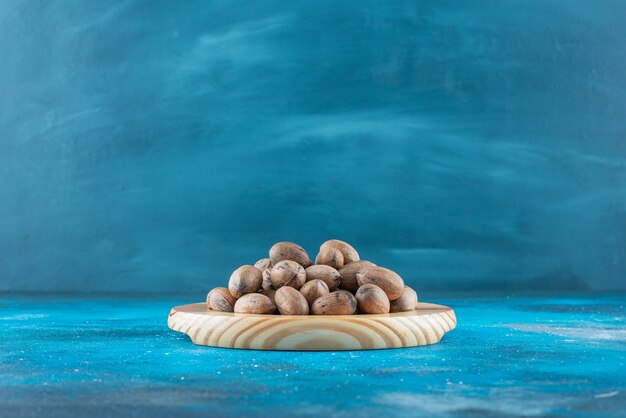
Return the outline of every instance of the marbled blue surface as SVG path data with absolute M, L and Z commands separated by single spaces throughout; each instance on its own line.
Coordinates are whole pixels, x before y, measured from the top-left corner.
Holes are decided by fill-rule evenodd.
M 326 239 L 337 238 L 354 243 L 366 257 L 385 264 L 428 289 L 559 289 L 626 290 L 626 53 L 626 8 L 620 0 L 503 1 L 499 0 L 375 1 L 245 0 L 176 2 L 160 0 L 74 1 L 1 0 L 0 9 L 0 291 L 147 292 L 202 291 L 221 284 L 237 266 L 258 260 L 275 241 L 296 241 L 313 253 Z
M 596 296 L 463 297 L 434 295 L 427 299 L 455 307 L 459 323 L 457 329 L 446 335 L 440 344 L 426 347 L 381 351 L 308 353 L 244 351 L 194 346 L 185 335 L 168 330 L 166 320 L 170 307 L 195 300 L 175 299 L 4 295 L 0 300 L 0 404 L 2 417 L 133 416 L 141 417 L 178 416 L 217 416 L 232 417 L 245 415 L 354 417 L 459 416 L 625 416 L 626 399 L 626 295 Z

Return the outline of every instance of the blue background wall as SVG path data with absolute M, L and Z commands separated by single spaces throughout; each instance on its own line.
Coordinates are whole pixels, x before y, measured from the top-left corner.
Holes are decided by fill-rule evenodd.
M 620 1 L 495 2 L 487 1 L 443 2 L 296 2 L 4 1 L 0 5 L 0 290 L 151 291 L 202 291 L 226 281 L 234 267 L 260 259 L 274 241 L 289 240 L 303 244 L 313 255 L 322 241 L 335 237 L 354 243 L 363 257 L 395 269 L 419 289 L 487 290 L 492 289 L 626 289 L 626 10 Z

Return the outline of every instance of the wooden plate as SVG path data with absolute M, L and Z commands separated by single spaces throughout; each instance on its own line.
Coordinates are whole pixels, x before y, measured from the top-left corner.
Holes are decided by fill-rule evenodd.
M 427 303 L 420 303 L 416 311 L 378 315 L 289 316 L 279 315 L 263 315 L 216 312 L 208 310 L 205 303 L 197 303 L 172 308 L 167 322 L 170 329 L 188 334 L 194 343 L 199 345 L 227 348 L 267 350 L 319 351 L 334 350 L 363 350 L 408 347 L 427 345 L 439 342 L 445 333 L 456 327 L 456 315 L 450 307 Z

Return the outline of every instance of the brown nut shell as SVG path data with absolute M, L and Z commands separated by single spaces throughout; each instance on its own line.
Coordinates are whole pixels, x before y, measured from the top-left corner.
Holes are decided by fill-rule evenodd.
M 271 268 L 271 260 L 268 258 L 261 258 L 263 259 L 259 259 L 254 265 L 254 267 L 258 268 L 259 270 L 263 272 L 265 270 L 269 268 Z
M 396 273 L 389 269 L 377 266 L 369 266 L 361 269 L 356 275 L 359 286 L 370 283 L 380 287 L 387 295 L 390 301 L 398 299 L 401 295 L 404 289 L 404 280 Z
M 401 296 L 397 299 L 391 302 L 390 307 L 390 312 L 401 312 L 412 311 L 417 309 L 418 303 L 418 297 L 416 292 L 411 288 L 405 285 Z
M 362 268 L 376 265 L 366 260 L 361 260 L 349 264 L 340 269 L 339 272 L 342 278 L 339 288 L 355 293 L 359 287 L 357 280 L 356 275 Z
M 344 257 L 340 250 L 334 247 L 327 246 L 329 247 L 322 247 L 316 258 L 315 263 L 322 265 L 327 265 L 336 269 L 340 269 L 344 264 Z
M 273 288 L 270 275 L 271 269 L 272 268 L 268 268 L 264 270 L 263 269 L 262 275 L 263 279 L 262 284 L 262 288 L 265 289 L 273 289 Z
M 232 274 L 229 281 L 229 290 L 232 296 L 239 298 L 245 294 L 257 292 L 261 288 L 263 279 L 261 271 L 255 267 L 250 265 L 244 265 L 235 270 Z
M 289 242 L 280 242 L 273 245 L 269 251 L 269 255 L 271 260 L 272 266 L 276 265 L 279 262 L 285 260 L 290 260 L 295 262 L 306 268 L 312 264 L 309 256 L 305 250 L 299 245 Z
M 345 242 L 340 240 L 333 239 L 325 242 L 321 245 L 320 250 L 325 247 L 333 247 L 338 249 L 342 253 L 344 260 L 344 265 L 346 265 L 356 261 L 359 261 L 360 259 L 358 252 L 349 244 Z
M 385 314 L 390 312 L 390 302 L 385 292 L 379 287 L 373 284 L 365 284 L 360 286 L 355 295 L 358 302 L 358 307 L 359 313 L 368 314 Z
M 329 289 L 326 283 L 319 279 L 314 279 L 305 283 L 300 290 L 300 292 L 306 299 L 308 304 L 311 305 L 314 301 L 320 297 L 329 293 Z
M 357 308 L 357 300 L 350 292 L 339 290 L 320 297 L 311 305 L 311 312 L 315 315 L 351 315 L 355 313 Z
M 294 261 L 288 260 L 284 260 L 275 264 L 270 273 L 270 279 L 273 286 L 277 290 L 284 286 L 292 287 L 299 290 L 306 281 L 306 273 L 303 267 Z
M 307 301 L 303 295 L 297 290 L 288 286 L 284 286 L 277 290 L 275 294 L 276 307 L 277 307 L 281 315 L 308 315 L 309 311 L 309 306 Z
M 271 314 L 275 311 L 276 307 L 267 296 L 257 293 L 251 293 L 245 295 L 238 299 L 234 306 L 234 313 L 259 314 Z
M 231 295 L 229 289 L 222 287 L 218 287 L 211 290 L 207 296 L 207 304 L 209 308 L 214 311 L 225 312 L 234 312 L 234 304 L 236 303 L 237 299 Z
M 330 291 L 334 291 L 339 285 L 342 279 L 341 274 L 334 268 L 330 266 L 319 264 L 320 265 L 315 264 L 306 268 L 306 281 L 308 282 L 314 280 L 322 280 L 327 286 Z

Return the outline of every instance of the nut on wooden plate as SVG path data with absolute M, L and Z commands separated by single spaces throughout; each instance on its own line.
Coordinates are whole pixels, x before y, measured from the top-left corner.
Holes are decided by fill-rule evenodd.
M 263 280 L 262 283 L 262 289 L 273 289 L 273 286 L 271 280 L 271 268 L 266 268 L 262 273 Z
M 315 315 L 351 315 L 355 313 L 357 309 L 357 301 L 353 295 L 346 291 L 338 290 L 320 297 L 316 300 L 314 302 L 311 307 L 311 312 Z
M 391 302 L 390 307 L 390 312 L 394 313 L 397 312 L 402 312 L 411 311 L 417 309 L 418 303 L 418 297 L 416 291 L 409 287 L 405 285 L 401 296 L 397 299 Z
M 257 268 L 262 272 L 263 281 L 262 282 L 262 288 L 267 289 L 272 287 L 270 278 L 271 262 L 270 258 L 262 258 L 257 261 L 253 266 Z
M 387 295 L 390 301 L 397 299 L 400 297 L 404 289 L 404 280 L 396 273 L 389 269 L 377 266 L 368 266 L 370 267 L 365 267 L 358 271 L 356 275 L 359 286 L 370 283 L 380 287 Z
M 254 265 L 254 267 L 258 268 L 259 270 L 263 272 L 265 270 L 269 268 L 271 268 L 271 260 L 268 258 L 261 258 L 263 259 L 259 259 Z
M 234 312 L 234 305 L 237 299 L 231 295 L 230 291 L 226 288 L 222 287 L 218 287 L 213 289 L 208 293 L 207 298 L 207 307 L 212 310 L 216 311 L 225 312 Z
M 281 315 L 308 315 L 309 311 L 309 304 L 303 295 L 297 290 L 292 287 L 284 286 L 276 291 L 275 296 L 275 303 Z
M 258 293 L 250 293 L 252 294 L 247 294 L 238 299 L 234 306 L 234 313 L 257 314 L 272 314 L 276 309 L 275 305 L 271 301 L 269 297 Z
M 349 244 L 340 240 L 332 239 L 323 243 L 320 247 L 320 253 L 323 248 L 331 247 L 338 249 L 342 253 L 344 265 L 346 265 L 360 260 L 358 252 Z
M 269 251 L 269 255 L 271 260 L 272 266 L 276 265 L 279 262 L 285 260 L 290 260 L 295 262 L 306 268 L 312 264 L 309 256 L 305 250 L 299 245 L 289 242 L 281 242 L 273 245 Z
M 306 299 L 308 304 L 311 305 L 314 301 L 320 297 L 329 293 L 329 289 L 326 283 L 319 279 L 314 279 L 305 283 L 300 290 L 300 292 Z
M 329 247 L 322 247 L 319 252 L 315 260 L 315 264 L 327 265 L 332 267 L 336 269 L 340 269 L 344 264 L 344 257 L 340 250 L 334 247 L 327 246 Z
M 257 292 L 261 288 L 263 279 L 261 271 L 255 267 L 250 265 L 244 265 L 235 270 L 232 274 L 229 281 L 229 290 L 232 296 L 239 298 L 245 294 Z
M 327 286 L 329 291 L 333 291 L 338 287 L 341 282 L 342 278 L 341 274 L 334 268 L 330 266 L 324 265 L 316 265 L 318 264 L 307 267 L 305 270 L 306 274 L 306 281 L 318 280 L 322 280 Z
M 277 290 L 284 286 L 292 287 L 299 290 L 306 281 L 306 272 L 302 266 L 294 261 L 290 260 L 282 260 L 282 261 L 275 263 L 270 272 L 270 279 L 273 287 Z
M 338 288 L 349 291 L 353 293 L 356 292 L 359 286 L 356 275 L 362 268 L 371 266 L 375 266 L 375 264 L 365 260 L 361 260 L 346 265 L 339 270 L 339 272 L 342 278 Z
M 385 292 L 377 286 L 373 284 L 366 284 L 360 286 L 355 295 L 358 303 L 358 312 L 365 314 L 385 314 L 390 312 L 390 302 Z

